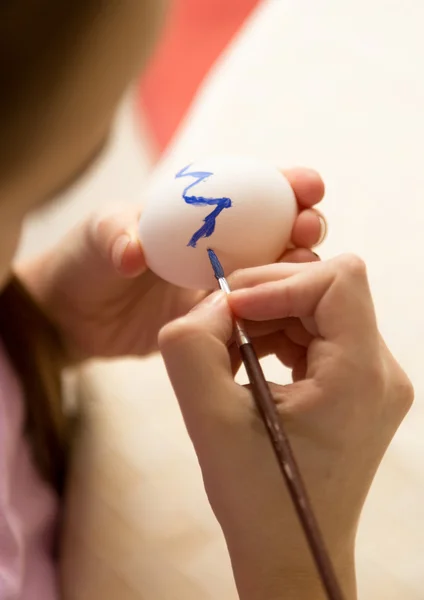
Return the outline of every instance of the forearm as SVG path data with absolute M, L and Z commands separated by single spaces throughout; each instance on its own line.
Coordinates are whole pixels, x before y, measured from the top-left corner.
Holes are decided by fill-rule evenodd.
M 239 568 L 236 582 L 240 600 L 327 600 L 328 597 L 320 580 L 314 575 L 310 575 L 302 573 L 280 573 L 269 576 L 266 581 L 261 581 L 261 577 L 255 579 L 253 573 L 242 573 Z M 346 574 L 338 579 L 343 592 L 345 600 L 357 600 L 357 596 L 354 569 L 352 569 L 350 574 Z
M 232 565 L 240 600 L 327 600 L 327 596 L 312 560 L 310 567 L 297 569 L 293 567 L 286 568 L 284 564 L 278 564 L 278 560 L 271 556 L 269 560 L 263 560 L 259 557 L 253 562 L 232 555 Z M 344 595 L 344 600 L 357 600 L 356 578 L 354 560 L 354 552 L 352 551 L 347 558 L 342 558 L 343 562 L 333 561 L 338 582 Z

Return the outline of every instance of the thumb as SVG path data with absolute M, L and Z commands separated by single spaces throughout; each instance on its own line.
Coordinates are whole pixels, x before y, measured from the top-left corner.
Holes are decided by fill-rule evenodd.
M 159 336 L 159 347 L 162 353 L 169 376 L 180 405 L 189 433 L 192 438 L 203 433 L 216 425 L 216 420 L 233 420 L 235 411 L 240 414 L 240 402 L 236 400 L 243 393 L 249 398 L 249 393 L 234 382 L 231 363 L 227 345 L 231 338 L 233 329 L 233 319 L 228 304 L 226 295 L 221 292 L 216 292 L 207 298 L 185 316 L 165 326 Z
M 87 230 L 90 245 L 102 258 L 106 258 L 113 269 L 123 276 L 131 278 L 138 276 L 147 269 L 143 251 L 137 232 L 140 215 L 140 208 L 131 208 L 123 211 L 122 208 L 112 209 L 93 216 L 87 223 Z

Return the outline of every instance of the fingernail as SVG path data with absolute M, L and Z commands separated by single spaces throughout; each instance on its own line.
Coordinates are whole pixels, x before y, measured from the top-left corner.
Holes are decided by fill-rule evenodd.
M 315 247 L 321 244 L 326 239 L 328 231 L 328 225 L 326 219 L 321 214 L 317 214 L 320 222 L 320 234 L 319 239 L 317 242 L 314 246 Z
M 112 253 L 112 259 L 114 266 L 118 269 L 120 269 L 122 265 L 124 255 L 126 250 L 131 242 L 131 237 L 127 234 L 121 234 L 116 240 L 113 246 Z
M 199 311 L 208 310 L 215 306 L 223 301 L 225 294 L 221 291 L 216 291 L 208 296 L 196 305 L 190 310 L 190 313 Z

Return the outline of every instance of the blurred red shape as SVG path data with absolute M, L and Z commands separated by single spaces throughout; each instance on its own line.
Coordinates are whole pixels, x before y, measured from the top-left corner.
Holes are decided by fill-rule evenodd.
M 213 64 L 254 8 L 259 4 L 259 0 L 173 0 L 170 4 L 168 20 L 155 53 L 140 83 L 139 90 L 139 105 L 145 116 L 156 147 L 161 151 L 167 146 L 188 109 L 201 82 Z

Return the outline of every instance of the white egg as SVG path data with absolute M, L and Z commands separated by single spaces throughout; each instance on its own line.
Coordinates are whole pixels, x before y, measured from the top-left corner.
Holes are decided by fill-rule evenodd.
M 263 265 L 274 262 L 281 256 L 288 244 L 296 214 L 296 199 L 290 184 L 278 168 L 255 159 L 239 157 L 218 157 L 198 161 L 164 175 L 152 182 L 146 193 L 146 202 L 140 222 L 139 233 L 148 267 L 161 278 L 178 286 L 197 289 L 213 289 L 216 285 L 207 251 L 208 247 L 213 249 L 221 262 L 227 276 L 237 269 Z

